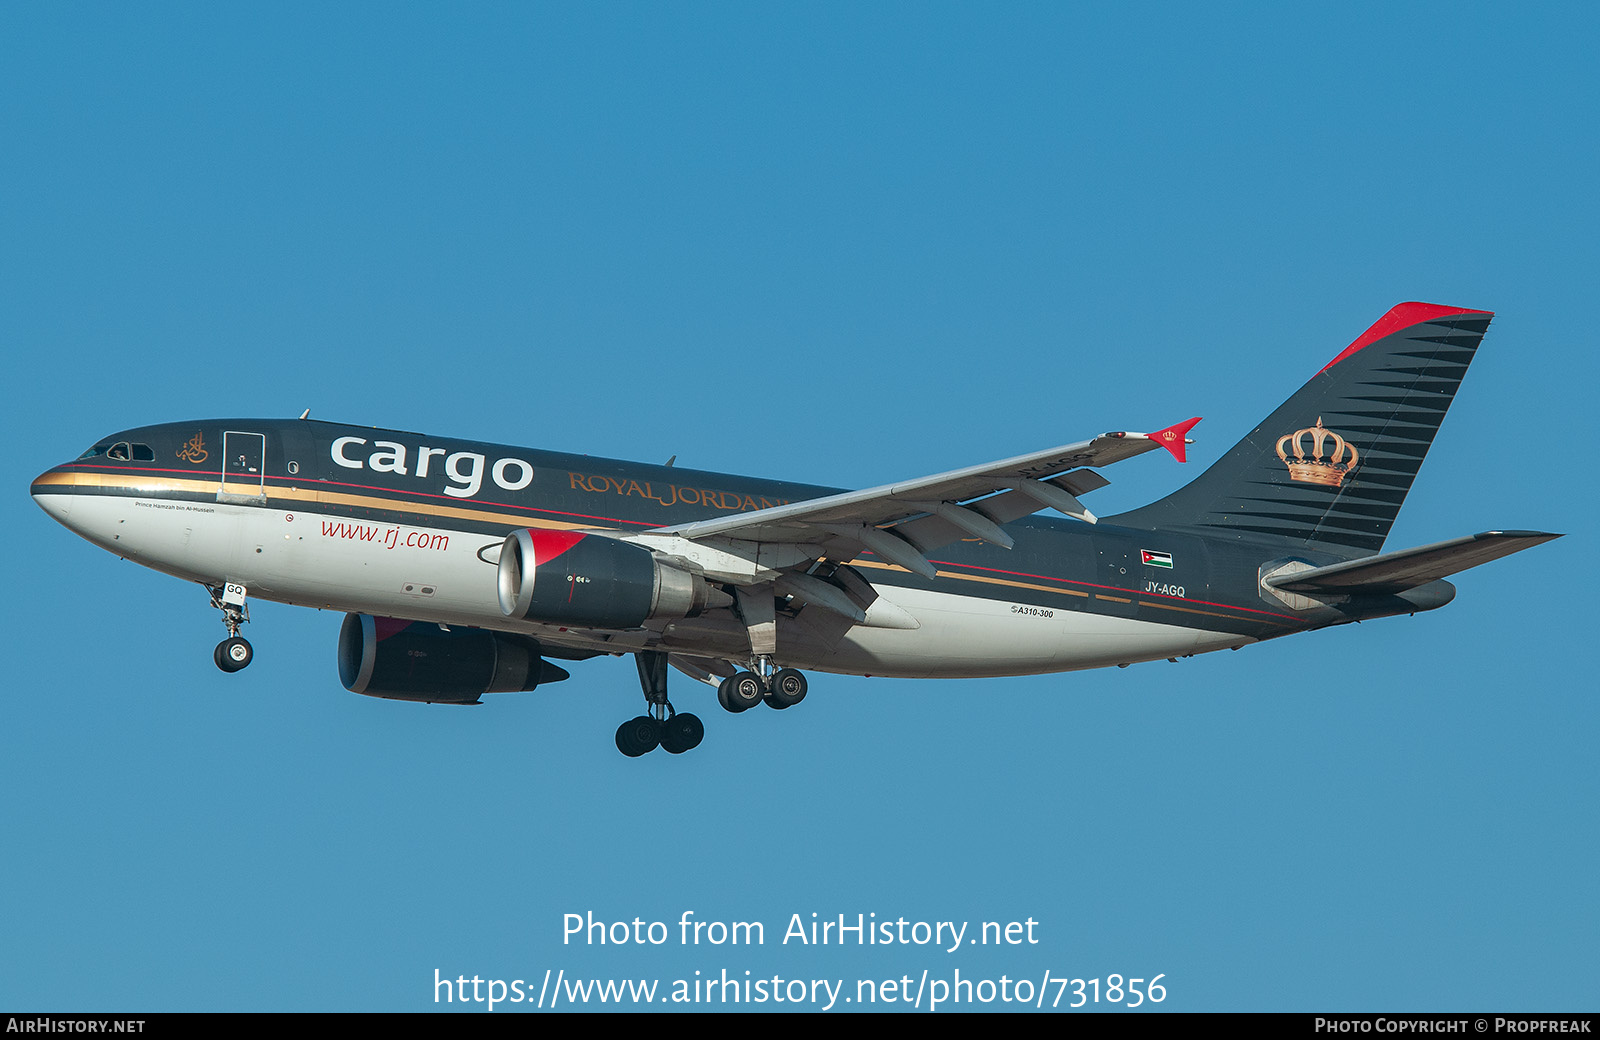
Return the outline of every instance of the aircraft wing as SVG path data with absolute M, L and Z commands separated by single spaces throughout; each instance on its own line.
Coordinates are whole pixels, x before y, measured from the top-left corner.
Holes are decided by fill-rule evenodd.
M 908 569 L 931 577 L 934 569 L 921 554 L 969 536 L 1010 548 L 1013 541 L 1000 526 L 1047 507 L 1091 523 L 1096 519 L 1077 498 L 1109 482 L 1083 467 L 1102 467 L 1162 447 L 1184 462 L 1187 432 L 1201 419 L 1194 418 L 1154 433 L 1112 432 L 1081 442 L 911 480 L 753 511 L 656 529 L 649 533 L 674 535 L 689 539 L 726 538 L 748 541 L 811 544 L 854 543 Z

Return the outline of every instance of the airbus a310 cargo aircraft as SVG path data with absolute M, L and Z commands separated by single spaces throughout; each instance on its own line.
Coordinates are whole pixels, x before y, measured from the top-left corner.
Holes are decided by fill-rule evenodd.
M 1408 302 L 1392 309 L 1199 477 L 1157 503 L 1099 520 L 1081 499 L 1109 482 L 1097 470 L 1161 447 L 1183 462 L 1195 418 L 1153 433 L 1111 432 L 1074 444 L 855 492 L 307 420 L 205 420 L 144 427 L 114 434 L 32 482 L 33 498 L 67 528 L 122 557 L 205 586 L 229 633 L 213 656 L 228 673 L 249 665 L 247 596 L 347 612 L 338 642 L 339 677 L 352 692 L 400 700 L 476 705 L 484 693 L 522 691 L 569 677 L 560 665 L 604 654 L 634 654 L 648 711 L 617 729 L 616 744 L 625 755 L 688 751 L 703 738 L 701 720 L 667 700 L 667 665 L 714 687 L 725 710 L 792 707 L 808 692 L 803 670 L 900 677 L 982 677 L 1056 672 L 1194 655 L 1330 625 L 1437 608 L 1455 597 L 1444 577 L 1559 536 L 1533 531 L 1492 531 L 1385 554 L 1381 548 L 1492 317 L 1489 312 Z

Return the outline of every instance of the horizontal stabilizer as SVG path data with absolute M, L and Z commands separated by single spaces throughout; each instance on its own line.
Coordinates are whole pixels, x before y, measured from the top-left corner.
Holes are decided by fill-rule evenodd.
M 1414 548 L 1287 574 L 1268 576 L 1266 584 L 1281 591 L 1312 594 L 1345 593 L 1396 594 L 1562 536 L 1558 534 L 1527 531 L 1506 531 L 1481 533 Z

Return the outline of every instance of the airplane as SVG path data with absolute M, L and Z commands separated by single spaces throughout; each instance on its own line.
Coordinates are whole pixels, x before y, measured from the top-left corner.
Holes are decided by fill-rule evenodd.
M 1344 623 L 1439 608 L 1456 595 L 1448 576 L 1561 536 L 1539 531 L 1492 531 L 1384 553 L 1385 539 L 1493 316 L 1491 312 L 1413 302 L 1396 305 L 1198 477 L 1155 503 L 1101 519 L 1081 499 L 1110 482 L 1098 470 L 1159 448 L 1184 463 L 1195 418 L 1150 433 L 1110 432 L 1079 442 L 857 492 L 313 420 L 221 419 L 159 424 L 115 433 L 32 481 L 33 499 L 66 528 L 121 557 L 205 587 L 228 632 L 212 655 L 224 673 L 250 665 L 254 649 L 240 634 L 252 598 L 347 612 L 336 647 L 339 677 L 349 691 L 386 699 L 465 705 L 569 678 L 566 665 L 603 655 L 634 655 L 647 710 L 618 727 L 614 743 L 625 756 L 692 750 L 704 737 L 703 721 L 668 700 L 668 666 L 712 687 L 723 709 L 792 708 L 808 694 L 807 671 L 894 677 L 986 677 L 1050 673 L 1184 657 Z

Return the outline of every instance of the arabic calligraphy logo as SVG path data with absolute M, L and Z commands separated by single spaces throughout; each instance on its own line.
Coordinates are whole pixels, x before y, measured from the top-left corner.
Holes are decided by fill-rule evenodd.
M 208 453 L 205 448 L 203 442 L 202 432 L 198 431 L 194 437 L 187 442 L 181 449 L 176 452 L 176 457 L 192 464 L 198 464 L 204 462 L 208 457 Z
M 1288 468 L 1291 480 L 1333 487 L 1341 486 L 1343 479 L 1357 464 L 1359 456 L 1355 446 L 1333 431 L 1324 429 L 1320 416 L 1314 427 L 1300 429 L 1279 439 L 1276 446 L 1277 455 Z M 1286 453 L 1285 444 L 1292 446 L 1293 454 Z M 1325 445 L 1331 449 L 1325 456 L 1324 451 Z M 1309 437 L 1310 455 L 1305 441 Z

